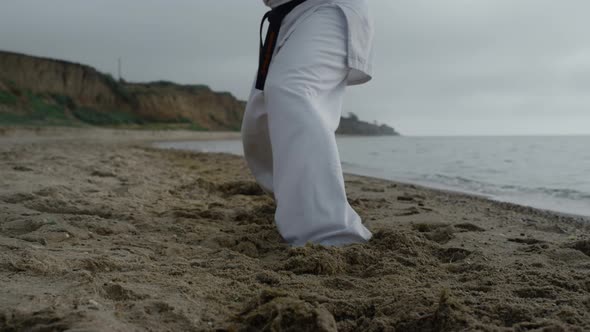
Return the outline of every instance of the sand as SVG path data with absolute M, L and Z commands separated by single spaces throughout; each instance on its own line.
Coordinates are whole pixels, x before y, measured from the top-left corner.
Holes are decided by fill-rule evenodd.
M 346 183 L 350 201 L 376 236 L 369 243 L 339 248 L 312 246 L 292 249 L 283 243 L 273 224 L 274 201 L 260 190 L 251 177 L 242 158 L 223 154 L 205 154 L 158 150 L 149 146 L 150 140 L 231 138 L 236 134 L 119 131 L 105 130 L 4 130 L 0 138 L 0 331 L 311 331 L 541 331 L 590 330 L 590 224 L 581 217 L 565 216 L 476 197 L 363 177 L 348 175 Z

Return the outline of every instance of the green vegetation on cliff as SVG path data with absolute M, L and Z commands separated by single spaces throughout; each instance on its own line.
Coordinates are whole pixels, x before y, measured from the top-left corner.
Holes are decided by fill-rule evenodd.
M 85 123 L 93 125 L 102 126 L 124 125 L 141 124 L 144 122 L 139 118 L 135 115 L 130 113 L 117 111 L 101 112 L 91 108 L 81 107 L 82 108 L 77 108 L 72 112 L 75 118 Z
M 130 83 L 115 80 L 111 75 L 101 73 L 91 67 L 59 60 L 48 59 L 0 51 L 0 125 L 55 125 L 76 126 L 85 125 L 136 128 L 163 129 L 216 130 L 239 130 L 244 110 L 245 104 L 230 94 L 214 92 L 209 87 L 202 85 L 181 85 L 163 81 L 148 83 Z
M 395 129 L 384 124 L 378 125 L 380 124 L 374 123 L 373 124 L 363 121 L 359 120 L 358 116 L 353 113 L 349 113 L 350 116 L 341 118 L 340 125 L 337 131 L 337 134 L 346 135 L 353 135 L 376 136 L 398 136 L 400 135 Z
M 7 91 L 1 91 L 0 89 L 0 104 L 11 106 L 13 106 L 17 104 L 18 99 L 14 95 Z
M 13 91 L 0 91 L 0 123 L 11 125 L 24 125 L 28 124 L 43 125 L 72 125 L 72 121 L 68 117 L 65 108 L 47 99 L 40 95 L 34 94 L 29 91 L 22 93 L 18 90 L 15 96 Z M 18 111 L 13 110 L 25 104 L 24 110 Z M 3 108 L 9 108 L 5 111 L 2 111 Z
M 157 121 L 145 119 L 129 111 L 116 110 L 102 111 L 91 107 L 77 106 L 73 99 L 68 96 L 57 94 L 36 94 L 29 91 L 21 91 L 13 87 L 11 91 L 0 90 L 0 125 L 33 125 L 37 126 L 42 125 L 76 126 L 85 125 L 132 128 L 151 129 L 185 129 L 202 131 L 206 129 L 186 118 L 181 118 L 171 121 Z

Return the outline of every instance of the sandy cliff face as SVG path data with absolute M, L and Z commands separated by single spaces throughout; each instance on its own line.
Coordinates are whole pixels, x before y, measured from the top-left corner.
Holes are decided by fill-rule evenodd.
M 114 105 L 119 101 L 108 84 L 108 77 L 90 67 L 78 64 L 4 52 L 0 52 L 0 77 L 20 89 L 30 91 L 37 94 L 42 93 L 52 93 L 65 95 L 71 97 L 81 105 L 88 106 L 97 106 Z
M 138 84 L 130 84 L 113 80 L 110 76 L 101 73 L 91 67 L 73 63 L 0 51 L 0 90 L 11 90 L 21 101 L 20 106 L 26 106 L 26 97 L 37 96 L 41 99 L 48 100 L 48 96 L 71 100 L 65 107 L 65 112 L 79 115 L 83 112 L 98 113 L 130 113 L 137 121 L 191 123 L 200 128 L 214 130 L 234 130 L 239 129 L 245 105 L 229 93 L 217 93 L 204 86 L 186 86 L 165 82 Z
M 128 89 L 136 99 L 137 105 L 137 111 L 140 116 L 150 119 L 157 119 L 162 121 L 189 120 L 200 125 L 205 128 L 216 130 L 226 129 L 239 130 L 245 107 L 245 102 L 240 101 L 228 93 L 216 93 L 204 86 L 186 86 L 180 87 L 171 83 L 162 82 L 147 84 L 133 84 L 127 85 Z M 175 110 L 172 112 L 166 112 L 162 110 Z

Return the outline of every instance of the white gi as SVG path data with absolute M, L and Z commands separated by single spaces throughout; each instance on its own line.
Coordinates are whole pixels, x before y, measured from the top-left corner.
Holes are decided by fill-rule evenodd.
M 372 46 L 373 30 L 369 17 L 367 0 L 308 0 L 294 9 L 283 21 L 274 55 L 270 67 L 264 91 L 257 90 L 253 87 L 242 125 L 242 134 L 245 156 L 252 173 L 263 189 L 274 195 L 277 205 L 275 219 L 279 232 L 288 243 L 295 246 L 302 246 L 309 242 L 325 245 L 340 245 L 363 242 L 371 239 L 371 233 L 362 225 L 360 216 L 348 204 L 335 134 L 340 120 L 343 96 L 347 85 L 361 84 L 371 80 Z M 291 0 L 263 0 L 268 5 L 273 7 L 286 3 Z

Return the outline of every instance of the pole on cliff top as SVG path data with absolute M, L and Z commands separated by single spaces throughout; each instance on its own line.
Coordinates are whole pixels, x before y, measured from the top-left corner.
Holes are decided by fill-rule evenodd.
M 118 79 L 120 83 L 122 80 L 122 60 L 120 56 L 118 59 Z

